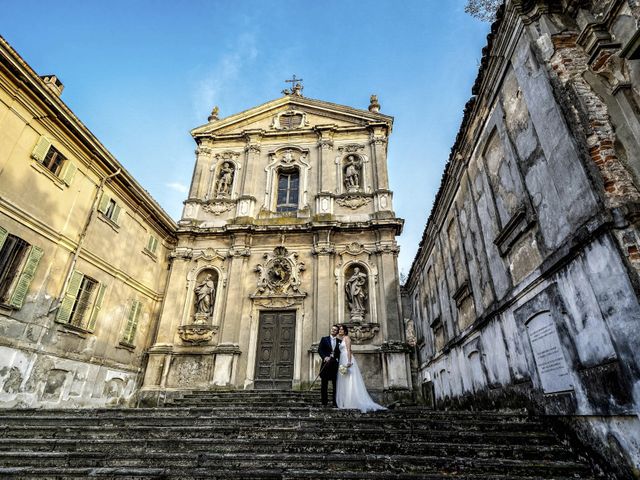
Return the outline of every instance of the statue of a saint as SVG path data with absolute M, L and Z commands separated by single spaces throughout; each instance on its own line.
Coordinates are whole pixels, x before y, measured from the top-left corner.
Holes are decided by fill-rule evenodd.
M 220 171 L 218 180 L 217 185 L 216 192 L 218 196 L 229 196 L 231 192 L 231 188 L 233 180 L 233 175 L 234 171 L 228 162 L 225 162 L 222 167 Z
M 351 319 L 355 321 L 363 321 L 365 311 L 366 289 L 367 277 L 366 273 L 360 271 L 360 267 L 355 267 L 352 276 L 347 281 L 345 287 L 349 308 L 351 315 Z
M 206 278 L 201 283 L 196 286 L 194 291 L 196 296 L 195 300 L 196 314 L 197 317 L 202 317 L 206 318 L 211 315 L 215 292 L 215 285 L 211 274 L 207 274 Z
M 347 162 L 347 166 L 345 170 L 345 185 L 348 190 L 358 189 L 360 186 L 360 180 L 359 163 L 354 155 L 349 155 Z

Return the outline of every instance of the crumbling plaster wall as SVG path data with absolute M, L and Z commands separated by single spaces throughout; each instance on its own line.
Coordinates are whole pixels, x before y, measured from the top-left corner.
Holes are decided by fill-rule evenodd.
M 633 2 L 615 0 L 578 8 L 577 2 L 509 2 L 492 29 L 479 76 L 439 192 L 405 288 L 417 335 L 418 379 L 432 394 L 437 406 L 528 406 L 547 414 L 556 415 L 625 474 L 640 471 L 640 314 L 638 299 L 637 152 L 639 147 L 636 66 L 631 45 L 638 17 Z M 535 327 L 543 324 L 551 350 L 536 351 Z M 556 355 L 553 365 L 544 363 L 545 355 Z

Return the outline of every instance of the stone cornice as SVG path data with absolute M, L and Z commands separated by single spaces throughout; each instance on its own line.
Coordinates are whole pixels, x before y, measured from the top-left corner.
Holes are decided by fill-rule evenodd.
M 339 221 L 331 222 L 311 221 L 300 224 L 281 225 L 241 224 L 228 224 L 218 227 L 207 227 L 203 228 L 193 225 L 187 225 L 179 226 L 177 232 L 178 236 L 185 235 L 196 235 L 200 234 L 225 235 L 229 233 L 259 233 L 292 232 L 301 233 L 331 230 L 332 231 L 359 231 L 372 228 L 381 229 L 394 229 L 396 235 L 400 235 L 404 224 L 404 220 L 399 218 L 392 218 L 388 219 L 379 219 L 362 222 L 347 222 Z
M 386 115 L 319 100 L 296 96 L 285 96 L 230 116 L 226 118 L 212 122 L 196 128 L 191 131 L 191 135 L 194 137 L 206 136 L 239 122 L 244 122 L 252 118 L 256 118 L 269 112 L 277 110 L 284 106 L 295 106 L 306 107 L 312 111 L 316 110 L 325 114 L 329 113 L 334 116 L 346 116 L 357 120 L 355 125 L 361 125 L 363 120 L 366 122 L 361 128 L 365 127 L 370 124 L 381 124 L 386 126 L 390 131 L 393 123 L 393 117 Z M 291 131 L 278 131 L 269 133 L 276 134 L 291 134 Z M 301 131 L 308 130 L 313 131 L 313 127 L 307 129 L 303 128 L 295 130 L 296 133 Z

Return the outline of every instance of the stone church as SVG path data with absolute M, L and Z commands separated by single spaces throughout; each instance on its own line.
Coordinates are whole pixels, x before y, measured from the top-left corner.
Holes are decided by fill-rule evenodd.
M 349 325 L 355 351 L 372 394 L 385 401 L 411 396 L 410 348 L 405 343 L 395 237 L 401 233 L 403 221 L 395 216 L 387 169 L 387 144 L 394 118 L 383 114 L 374 95 L 367 111 L 306 98 L 298 81 L 278 99 L 221 120 L 214 109 L 207 124 L 191 131 L 197 146 L 192 184 L 180 221 L 176 224 L 60 100 L 63 85 L 55 75 L 38 76 L 3 39 L 1 48 L 0 161 L 0 328 L 0 401 L 7 406 L 94 406 L 118 404 L 159 404 L 180 392 L 197 389 L 301 389 L 311 387 L 320 368 L 316 345 L 335 322 Z
M 387 171 L 387 144 L 394 119 L 381 113 L 375 95 L 367 112 L 302 96 L 300 83 L 296 83 L 281 98 L 220 120 L 215 109 L 206 124 L 191 131 L 198 146 L 190 191 L 176 233 L 177 245 L 170 255 L 172 264 L 156 337 L 150 348 L 141 396 L 146 399 L 170 390 L 230 387 L 243 389 L 308 388 L 320 368 L 317 344 L 335 322 L 347 324 L 368 385 L 378 394 L 410 392 L 411 378 L 402 320 L 395 237 L 400 234 L 403 222 L 394 215 Z
M 378 401 L 423 402 L 436 409 L 523 409 L 561 424 L 590 454 L 602 457 L 626 478 L 640 478 L 640 233 L 640 5 L 637 0 L 507 0 L 492 25 L 478 75 L 406 284 L 399 286 L 396 239 L 404 224 L 394 213 L 387 168 L 387 146 L 394 123 L 373 95 L 367 111 L 307 98 L 296 81 L 278 99 L 222 119 L 214 108 L 206 124 L 192 131 L 197 154 L 190 189 L 180 221 L 174 222 L 62 101 L 63 83 L 54 75 L 39 75 L 0 36 L 0 402 L 3 407 L 75 407 L 160 405 L 189 390 L 303 390 L 311 386 L 319 370 L 318 343 L 334 323 L 347 323 L 367 385 Z

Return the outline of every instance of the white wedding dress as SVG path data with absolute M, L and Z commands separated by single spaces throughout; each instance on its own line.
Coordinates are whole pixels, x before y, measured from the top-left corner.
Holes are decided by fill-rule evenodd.
M 338 372 L 336 387 L 336 402 L 339 409 L 358 409 L 364 412 L 380 410 L 386 410 L 386 408 L 374 402 L 368 393 L 355 357 L 352 357 L 352 365 L 347 370 L 345 374 Z M 348 353 L 344 340 L 340 345 L 340 366 L 348 364 Z

